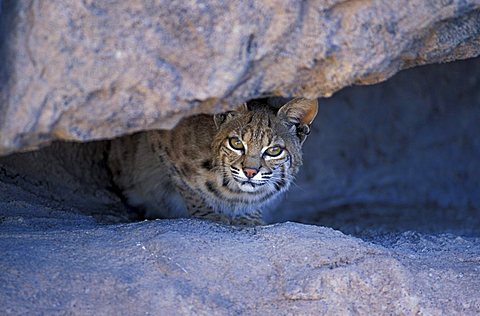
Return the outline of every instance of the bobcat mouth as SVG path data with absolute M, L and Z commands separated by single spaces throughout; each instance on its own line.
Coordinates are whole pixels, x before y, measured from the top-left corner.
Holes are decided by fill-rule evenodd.
M 247 180 L 239 179 L 235 177 L 233 177 L 238 186 L 241 191 L 248 192 L 255 192 L 259 190 L 260 188 L 266 184 L 266 182 L 254 182 L 250 180 Z
M 264 185 L 266 183 L 255 183 L 251 181 L 240 181 L 242 182 L 238 182 L 242 185 L 246 185 L 246 184 L 250 185 L 255 188 L 255 187 Z
M 260 188 L 260 187 L 264 185 L 264 183 L 254 183 L 250 181 L 237 181 L 238 185 L 240 190 L 246 192 L 253 193 L 257 192 Z
M 234 174 L 232 175 L 235 181 L 241 185 L 250 185 L 253 187 L 258 187 L 263 185 L 268 181 L 263 181 L 248 179 L 247 180 Z
M 255 188 L 258 187 L 262 186 L 267 182 L 263 182 L 248 180 L 240 179 L 236 177 L 234 177 L 235 180 L 238 184 L 243 185 L 249 185 Z

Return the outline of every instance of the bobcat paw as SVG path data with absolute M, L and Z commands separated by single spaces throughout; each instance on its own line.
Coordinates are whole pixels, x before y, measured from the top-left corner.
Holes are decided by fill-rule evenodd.
M 258 226 L 265 225 L 265 223 L 262 219 L 260 214 L 255 213 L 253 214 L 248 214 L 241 216 L 233 218 L 231 222 L 232 225 L 241 226 Z

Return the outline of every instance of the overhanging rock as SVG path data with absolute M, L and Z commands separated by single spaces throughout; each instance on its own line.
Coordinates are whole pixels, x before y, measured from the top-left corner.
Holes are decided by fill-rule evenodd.
M 24 1 L 2 0 L 0 57 L 3 61 L 0 76 L 0 154 L 32 148 L 55 139 L 86 141 L 117 136 L 143 129 L 168 128 L 183 116 L 199 112 L 213 112 L 228 108 L 246 100 L 267 95 L 300 95 L 308 97 L 328 96 L 343 87 L 355 84 L 370 84 L 384 80 L 402 69 L 422 64 L 455 60 L 477 56 L 480 51 L 480 0 L 396 1 L 360 1 L 356 0 L 302 1 L 285 0 L 204 2 L 200 1 L 178 2 L 163 0 L 153 2 L 133 1 Z

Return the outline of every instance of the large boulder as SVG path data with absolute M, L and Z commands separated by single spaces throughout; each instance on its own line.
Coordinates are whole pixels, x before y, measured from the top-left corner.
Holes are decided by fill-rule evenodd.
M 0 154 L 32 148 L 55 139 L 84 141 L 112 137 L 143 129 L 169 128 L 181 117 L 192 113 L 221 111 L 243 101 L 265 95 L 302 95 L 308 97 L 328 96 L 343 87 L 355 84 L 370 84 L 384 80 L 401 69 L 421 64 L 453 60 L 477 56 L 480 51 L 480 0 L 396 1 L 302 1 L 284 0 L 208 2 L 196 1 L 62 1 L 25 1 L 3 0 L 1 4 L 0 73 Z

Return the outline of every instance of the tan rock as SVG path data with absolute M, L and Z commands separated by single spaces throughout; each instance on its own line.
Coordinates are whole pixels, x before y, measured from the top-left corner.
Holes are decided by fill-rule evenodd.
M 398 1 L 293 1 L 283 0 L 210 2 L 194 1 L 92 1 L 26 1 L 2 1 L 2 47 L 0 55 L 4 61 L 0 94 L 0 154 L 31 148 L 58 139 L 85 141 L 116 136 L 143 129 L 169 128 L 182 116 L 198 112 L 216 112 L 252 98 L 267 95 L 300 95 L 308 97 L 328 96 L 343 87 L 355 84 L 369 84 L 384 80 L 401 69 L 421 64 L 466 58 L 479 55 L 479 0 Z

